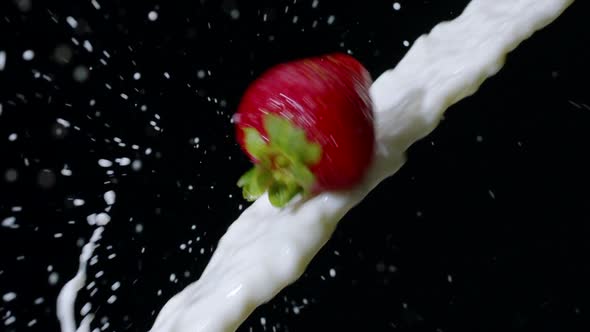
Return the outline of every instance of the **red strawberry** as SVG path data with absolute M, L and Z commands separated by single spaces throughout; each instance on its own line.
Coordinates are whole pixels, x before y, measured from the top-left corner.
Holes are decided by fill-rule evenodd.
M 270 202 L 275 206 L 282 207 L 299 193 L 306 195 L 328 190 L 349 189 L 362 179 L 372 160 L 375 144 L 373 114 L 369 90 L 372 80 L 367 70 L 355 59 L 348 55 L 337 53 L 284 63 L 269 69 L 250 85 L 244 95 L 234 119 L 238 142 L 255 166 L 241 177 L 237 184 L 243 189 L 245 199 L 254 200 L 268 190 Z

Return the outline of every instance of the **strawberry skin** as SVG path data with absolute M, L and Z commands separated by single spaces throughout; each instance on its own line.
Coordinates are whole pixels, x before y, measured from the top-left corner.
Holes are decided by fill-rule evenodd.
M 253 200 L 268 189 L 271 202 L 276 206 L 283 206 L 298 193 L 311 194 L 326 190 L 338 190 L 349 189 L 361 181 L 372 160 L 375 144 L 374 119 L 369 90 L 372 80 L 367 70 L 354 58 L 346 54 L 334 53 L 283 63 L 271 68 L 265 72 L 250 85 L 244 94 L 234 119 L 237 140 L 243 150 L 255 165 L 254 169 L 245 174 L 237 184 L 243 188 L 245 198 Z

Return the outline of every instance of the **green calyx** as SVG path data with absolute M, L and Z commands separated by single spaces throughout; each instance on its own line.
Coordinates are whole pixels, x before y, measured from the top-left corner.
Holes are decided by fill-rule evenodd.
M 322 151 L 319 144 L 309 141 L 306 137 L 304 130 L 295 126 L 289 120 L 277 115 L 269 114 L 264 117 L 264 127 L 268 137 L 266 141 L 255 128 L 244 128 L 244 136 L 245 149 L 257 160 L 256 165 L 244 174 L 238 181 L 237 185 L 242 188 L 244 198 L 249 201 L 254 201 L 268 190 L 268 196 L 272 205 L 276 207 L 283 207 L 294 197 L 299 193 L 308 194 L 315 182 L 315 177 L 309 168 L 320 161 Z

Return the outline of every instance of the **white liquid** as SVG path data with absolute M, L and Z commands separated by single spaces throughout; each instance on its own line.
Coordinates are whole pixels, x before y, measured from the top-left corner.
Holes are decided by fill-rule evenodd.
M 574 0 L 473 0 L 458 19 L 438 24 L 430 33 L 419 38 L 395 69 L 387 71 L 375 80 L 371 92 L 376 110 L 378 148 L 375 161 L 364 183 L 354 190 L 343 193 L 324 193 L 304 202 L 295 202 L 282 210 L 272 207 L 265 195 L 252 204 L 230 227 L 220 242 L 201 278 L 170 299 L 160 312 L 151 331 L 156 332 L 216 332 L 235 331 L 256 307 L 270 300 L 284 288 L 297 280 L 315 255 L 329 239 L 338 223 L 347 211 L 363 199 L 379 182 L 395 173 L 404 164 L 406 148 L 430 133 L 436 126 L 445 110 L 459 100 L 474 93 L 485 79 L 497 73 L 503 65 L 505 56 L 521 42 L 557 18 Z M 62 321 L 62 332 L 74 332 L 73 301 L 79 281 L 66 292 L 59 295 L 64 304 L 59 316 Z M 85 264 L 81 256 L 81 267 Z
M 57 314 L 62 332 L 90 332 L 89 327 L 90 323 L 93 318 L 92 315 L 85 316 L 78 329 L 76 329 L 75 314 L 75 301 L 78 290 L 84 286 L 86 279 L 86 269 L 88 261 L 91 257 L 97 242 L 101 237 L 105 227 L 101 226 L 94 230 L 90 240 L 83 248 L 79 260 L 80 264 L 76 275 L 64 285 L 59 294 L 57 300 Z

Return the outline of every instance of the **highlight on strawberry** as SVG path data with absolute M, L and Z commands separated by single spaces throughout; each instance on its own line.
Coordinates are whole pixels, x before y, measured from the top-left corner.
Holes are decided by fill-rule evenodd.
M 372 161 L 375 145 L 373 106 L 368 92 L 372 82 L 371 76 L 359 61 L 347 54 L 333 53 L 283 63 L 272 67 L 262 74 L 246 89 L 234 118 L 237 142 L 255 166 L 238 179 L 238 186 L 242 188 L 245 200 L 253 201 L 266 192 L 272 206 L 283 207 L 299 194 L 305 197 L 327 190 L 344 190 L 352 188 L 362 180 Z

